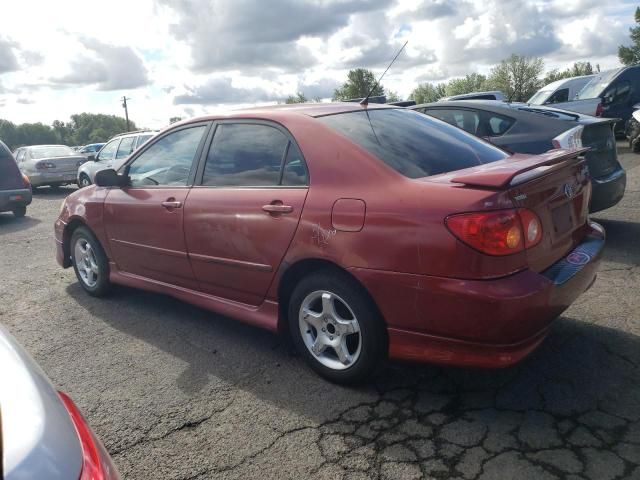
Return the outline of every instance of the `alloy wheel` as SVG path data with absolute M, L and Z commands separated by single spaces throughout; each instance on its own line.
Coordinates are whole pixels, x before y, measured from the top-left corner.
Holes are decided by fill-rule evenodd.
M 89 242 L 84 238 L 79 238 L 75 245 L 74 254 L 77 270 L 81 279 L 85 285 L 91 288 L 95 287 L 98 281 L 100 271 L 94 250 Z
M 301 305 L 299 313 L 299 325 L 301 336 L 306 347 L 316 360 L 326 367 L 335 370 L 343 370 L 353 365 L 358 359 L 361 353 L 362 341 L 360 331 L 360 325 L 353 311 L 345 301 L 337 295 L 329 291 L 320 290 L 313 292 L 306 296 Z

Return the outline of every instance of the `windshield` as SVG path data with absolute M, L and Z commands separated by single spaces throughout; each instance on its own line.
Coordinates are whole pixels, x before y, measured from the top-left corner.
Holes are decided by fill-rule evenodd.
M 507 158 L 507 153 L 458 128 L 429 116 L 411 110 L 399 109 L 381 109 L 377 110 L 367 110 L 324 116 L 317 119 L 324 123 L 374 155 L 396 171 L 410 178 L 417 178 L 449 172 Z
M 590 82 L 585 85 L 581 91 L 577 94 L 576 99 L 580 99 L 597 98 L 604 90 L 620 70 L 621 69 L 614 69 L 599 73 L 592 78 Z
M 74 153 L 69 147 L 60 145 L 61 146 L 51 146 L 35 147 L 31 148 L 31 157 L 34 159 L 40 159 L 54 157 L 60 157 L 74 155 Z
M 537 105 L 542 105 L 547 100 L 550 95 L 555 90 L 541 90 L 536 93 L 529 99 L 527 103 Z

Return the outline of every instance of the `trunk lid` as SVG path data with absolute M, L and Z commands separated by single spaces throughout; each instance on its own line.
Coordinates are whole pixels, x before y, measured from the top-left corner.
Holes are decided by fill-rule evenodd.
M 82 155 L 73 155 L 75 156 L 54 157 L 50 157 L 39 159 L 38 158 L 37 163 L 49 162 L 55 164 L 55 169 L 51 169 L 58 173 L 72 173 L 77 172 L 78 167 L 83 163 L 87 161 L 86 157 Z
M 527 208 L 535 212 L 541 220 L 543 234 L 540 243 L 526 251 L 526 255 L 528 267 L 537 272 L 544 270 L 564 256 L 580 242 L 586 233 L 589 201 L 591 194 L 591 185 L 589 173 L 585 158 L 578 155 L 585 153 L 586 149 L 577 150 L 554 150 L 538 156 L 517 154 L 504 161 L 458 172 L 450 180 L 457 183 L 505 191 L 515 207 Z

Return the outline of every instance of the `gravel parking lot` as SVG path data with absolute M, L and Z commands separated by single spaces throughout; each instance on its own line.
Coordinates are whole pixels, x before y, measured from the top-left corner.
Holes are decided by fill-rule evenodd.
M 70 393 L 111 453 L 125 479 L 363 478 L 548 479 L 640 479 L 640 155 L 631 154 L 618 144 L 628 176 L 627 194 L 619 206 L 594 216 L 608 231 L 606 257 L 595 285 L 559 319 L 542 347 L 517 367 L 495 372 L 399 364 L 388 365 L 369 387 L 341 388 L 319 378 L 276 336 L 159 295 L 119 287 L 107 300 L 92 299 L 81 290 L 71 269 L 63 271 L 55 264 L 52 226 L 62 199 L 72 188 L 37 193 L 25 219 L 16 220 L 9 214 L 0 214 L 0 321 L 23 343 L 60 389 Z

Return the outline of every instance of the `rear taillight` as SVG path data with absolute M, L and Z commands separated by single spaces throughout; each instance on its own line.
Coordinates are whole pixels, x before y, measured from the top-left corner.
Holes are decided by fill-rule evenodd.
M 520 252 L 539 243 L 542 237 L 542 225 L 537 215 L 530 210 L 523 208 L 484 212 L 468 213 L 453 215 L 446 218 L 445 222 L 450 231 L 460 240 L 471 247 L 483 253 L 498 256 L 508 255 Z
M 603 106 L 601 102 L 599 103 L 598 103 L 595 114 L 596 117 L 601 117 L 604 112 Z
M 584 128 L 581 124 L 578 126 L 570 129 L 562 133 L 553 139 L 552 138 L 552 143 L 555 148 L 574 149 L 582 148 L 582 135 Z
M 36 164 L 36 168 L 40 170 L 47 169 L 56 168 L 56 166 L 54 163 L 45 161 L 43 162 L 39 162 Z
M 26 188 L 30 188 L 31 186 L 31 184 L 29 178 L 24 174 L 22 174 L 23 183 Z
M 104 447 L 94 435 L 79 410 L 71 399 L 64 393 L 58 392 L 60 397 L 70 416 L 76 429 L 81 445 L 83 457 L 81 474 L 79 480 L 119 480 L 120 477 L 116 469 Z

